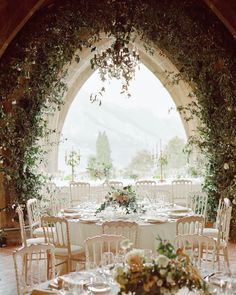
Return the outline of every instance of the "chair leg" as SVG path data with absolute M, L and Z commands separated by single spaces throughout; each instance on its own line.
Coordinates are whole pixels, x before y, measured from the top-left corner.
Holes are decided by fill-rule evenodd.
M 216 259 L 218 266 L 218 271 L 220 271 L 220 259 L 219 254 L 220 256 L 219 249 L 217 246 L 216 255 Z
M 72 272 L 72 261 L 70 257 L 68 257 L 68 273 L 71 272 Z
M 230 267 L 228 253 L 228 249 L 226 246 L 223 250 L 224 258 L 224 262 L 226 263 L 229 273 L 230 271 Z

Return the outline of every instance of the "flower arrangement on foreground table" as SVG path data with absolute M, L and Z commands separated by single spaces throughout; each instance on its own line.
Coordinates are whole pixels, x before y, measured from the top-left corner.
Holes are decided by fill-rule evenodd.
M 137 198 L 136 193 L 131 185 L 127 185 L 129 186 L 124 187 L 121 189 L 112 187 L 111 189 L 105 197 L 105 200 L 96 211 L 96 213 L 99 213 L 104 210 L 108 207 L 112 207 L 115 209 L 124 209 L 126 215 L 127 214 L 134 213 L 143 212 L 145 211 L 142 206 L 140 206 L 137 202 Z
M 135 249 L 127 253 L 126 256 L 127 268 L 123 267 L 118 267 L 116 270 L 116 281 L 119 283 L 120 287 L 119 295 L 124 294 L 150 295 L 175 294 L 181 289 L 185 287 L 191 291 L 194 290 L 198 290 L 200 294 L 210 294 L 207 290 L 207 284 L 201 277 L 197 269 L 192 265 L 188 256 L 183 253 L 181 249 L 180 249 L 175 252 L 174 248 L 170 243 L 161 241 L 157 250 L 159 255 L 150 263 L 145 263 L 143 250 Z

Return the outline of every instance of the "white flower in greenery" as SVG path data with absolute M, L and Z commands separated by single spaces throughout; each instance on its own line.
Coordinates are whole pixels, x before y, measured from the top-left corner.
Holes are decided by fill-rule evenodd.
M 224 163 L 224 169 L 227 170 L 230 168 L 228 163 Z
M 126 254 L 126 257 L 125 255 L 126 261 L 127 261 L 134 257 L 137 257 L 144 258 L 144 251 L 141 249 L 134 249 L 130 251 Z
M 157 284 L 158 287 L 161 287 L 163 285 L 163 281 L 160 279 L 159 279 L 156 284 Z
M 158 267 L 166 268 L 170 260 L 169 258 L 164 255 L 160 255 L 156 258 L 155 262 L 160 266 Z
M 117 200 L 115 199 L 121 194 L 118 192 L 113 192 L 111 195 L 113 200 Z
M 160 269 L 160 272 L 161 276 L 165 276 L 167 271 L 166 269 Z
M 236 204 L 236 198 L 234 198 L 232 202 L 235 206 Z
M 126 240 L 121 241 L 120 246 L 123 250 L 126 250 L 131 248 L 133 244 L 129 239 L 124 239 Z
M 173 285 L 175 284 L 175 281 L 174 281 L 171 273 L 168 273 L 166 279 L 167 282 Z

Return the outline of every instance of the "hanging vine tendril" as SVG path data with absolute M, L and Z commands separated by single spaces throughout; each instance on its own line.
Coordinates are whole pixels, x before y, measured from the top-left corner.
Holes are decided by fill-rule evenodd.
M 135 71 L 140 61 L 140 59 L 138 51 L 133 44 L 137 34 L 134 27 L 134 18 L 141 14 L 145 9 L 146 5 L 139 2 L 140 1 L 134 2 L 132 6 L 127 9 L 127 1 L 121 1 L 110 1 L 112 5 L 116 5 L 116 13 L 114 21 L 111 23 L 110 32 L 107 36 L 114 40 L 111 45 L 105 50 L 96 52 L 90 61 L 92 70 L 96 70 L 98 69 L 100 77 L 103 82 L 114 78 L 121 81 L 122 85 L 121 90 L 121 94 L 126 94 L 130 97 L 129 89 L 130 83 L 133 79 L 135 75 Z M 97 101 L 101 105 L 101 97 L 105 91 L 105 87 L 102 87 L 100 91 L 95 94 L 91 94 L 90 99 L 93 102 Z M 98 50 L 94 46 L 91 51 Z

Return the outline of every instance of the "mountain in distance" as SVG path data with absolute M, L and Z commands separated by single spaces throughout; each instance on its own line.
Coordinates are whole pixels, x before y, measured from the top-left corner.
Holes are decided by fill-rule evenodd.
M 186 138 L 182 124 L 179 118 L 170 114 L 165 117 L 160 117 L 158 108 L 155 114 L 152 107 L 150 112 L 147 107 L 143 108 L 135 104 L 132 108 L 127 108 L 118 103 L 105 103 L 100 106 L 93 104 L 89 101 L 89 94 L 81 90 L 79 97 L 73 102 L 67 116 L 63 130 L 63 136 L 68 140 L 60 144 L 62 153 L 66 150 L 70 150 L 72 146 L 76 149 L 80 149 L 81 155 L 81 161 L 80 168 L 86 169 L 87 163 L 87 158 L 96 152 L 96 139 L 99 131 L 105 131 L 108 137 L 111 146 L 113 163 L 115 167 L 120 168 L 127 166 L 131 159 L 137 151 L 144 149 L 153 151 L 154 147 L 159 143 L 161 138 L 163 144 L 167 143 L 172 137 L 177 136 L 181 138 Z

